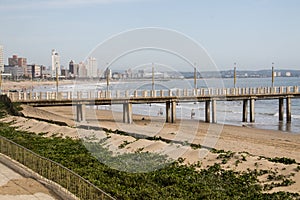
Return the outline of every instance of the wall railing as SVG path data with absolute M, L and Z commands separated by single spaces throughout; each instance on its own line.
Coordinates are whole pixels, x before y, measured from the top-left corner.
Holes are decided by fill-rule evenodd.
M 63 188 L 70 192 L 80 199 L 87 200 L 93 200 L 97 199 L 106 200 L 110 200 L 115 199 L 109 195 L 85 179 L 74 172 L 68 169 L 60 164 L 41 156 L 22 146 L 11 141 L 4 137 L 0 136 L 0 152 L 5 155 L 22 164 L 40 175 L 45 178 L 58 184 Z
M 280 87 L 270 87 L 248 88 L 209 88 L 187 89 L 156 90 L 113 90 L 109 91 L 105 90 L 98 90 L 67 92 L 7 92 L 6 95 L 14 102 L 22 101 L 39 100 L 61 100 L 84 99 L 108 99 L 115 98 L 113 99 L 132 98 L 140 98 L 151 97 L 155 98 L 164 97 L 222 97 L 230 96 L 261 95 L 279 95 L 298 94 L 300 93 L 299 86 L 282 86 Z

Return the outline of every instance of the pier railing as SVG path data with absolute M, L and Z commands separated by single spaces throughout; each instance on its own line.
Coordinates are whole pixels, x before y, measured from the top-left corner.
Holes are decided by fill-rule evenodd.
M 162 97 L 216 97 L 237 96 L 241 96 L 254 95 L 258 96 L 269 95 L 278 95 L 299 94 L 300 92 L 298 86 L 282 86 L 280 87 L 270 87 L 248 88 L 209 88 L 187 89 L 156 90 L 113 90 L 109 91 L 105 90 L 98 90 L 67 92 L 13 92 L 6 92 L 7 96 L 14 102 L 22 101 L 39 100 L 61 100 L 84 99 L 109 99 L 113 98 L 117 99 L 132 98 L 138 98 L 153 97 L 157 98 Z
M 43 177 L 60 185 L 62 190 L 64 189 L 70 192 L 80 199 L 91 200 L 97 199 L 106 200 L 110 200 L 114 199 L 91 183 L 72 171 L 66 168 L 60 164 L 48 159 L 38 155 L 22 146 L 19 145 L 1 136 L 0 137 L 0 153 L 6 155 L 24 165 L 29 168 Z

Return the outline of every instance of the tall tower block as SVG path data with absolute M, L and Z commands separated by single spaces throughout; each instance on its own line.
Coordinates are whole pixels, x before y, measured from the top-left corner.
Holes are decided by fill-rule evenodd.
M 55 49 L 53 49 L 52 52 L 52 65 L 51 69 L 52 73 L 52 77 L 56 77 L 56 69 L 59 76 L 61 75 L 60 57 L 58 53 L 57 53 Z

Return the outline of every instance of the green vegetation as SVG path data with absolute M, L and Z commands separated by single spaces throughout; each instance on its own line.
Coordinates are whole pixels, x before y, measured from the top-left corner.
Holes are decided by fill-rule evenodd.
M 219 155 L 218 154 L 217 159 L 222 159 L 222 164 L 226 164 L 229 160 L 229 159 L 233 157 L 235 153 L 234 152 L 221 150 L 212 149 L 211 151 L 214 153 L 218 153 Z M 235 164 L 238 165 L 238 163 Z
M 1 135 L 41 155 L 59 163 L 74 171 L 97 186 L 118 199 L 289 199 L 300 198 L 300 194 L 295 194 L 284 192 L 280 192 L 268 194 L 263 193 L 264 187 L 260 185 L 257 177 L 260 172 L 256 171 L 240 172 L 235 172 L 231 170 L 223 170 L 219 164 L 214 165 L 202 170 L 198 169 L 199 165 L 184 165 L 182 157 L 175 162 L 171 162 L 164 156 L 146 152 L 142 152 L 142 149 L 132 154 L 113 155 L 109 150 L 94 142 L 84 142 L 70 138 L 52 137 L 48 138 L 38 134 L 29 133 L 18 131 L 4 123 L 0 123 L 0 135 Z M 152 166 L 158 166 L 153 171 L 145 173 L 131 173 L 115 169 L 129 170 L 136 167 L 132 166 L 138 166 L 137 171 L 142 171 Z M 222 157 L 229 158 L 233 156 L 232 152 L 227 152 L 223 151 Z M 287 185 L 292 184 L 287 178 L 287 181 L 278 184 Z M 98 161 L 102 159 L 103 163 Z M 272 187 L 277 185 L 270 185 Z
M 192 149 L 196 150 L 197 149 L 201 149 L 201 144 L 195 144 L 191 143 L 190 145 Z
M 124 148 L 129 144 L 132 142 L 128 142 L 126 139 L 124 142 L 123 140 L 123 143 L 118 146 L 119 149 L 123 149 Z
M 182 164 L 183 158 L 177 161 L 148 173 L 129 173 L 113 169 L 99 162 L 87 149 L 84 145 L 87 145 L 88 149 L 99 148 L 92 152 L 97 152 L 99 158 L 107 157 L 110 166 L 126 168 L 136 161 L 141 162 L 145 162 L 148 160 L 162 162 L 162 164 L 165 158 L 154 154 L 138 152 L 134 154 L 126 154 L 115 157 L 110 157 L 110 151 L 103 149 L 99 150 L 100 146 L 93 143 L 84 144 L 78 140 L 73 140 L 69 138 L 64 139 L 59 137 L 55 137 L 47 138 L 34 134 L 17 131 L 1 123 L 0 134 L 28 148 L 41 155 L 60 163 L 79 174 L 107 192 L 120 199 L 220 199 L 289 199 L 297 195 L 283 192 L 268 194 L 262 193 L 263 189 L 259 184 L 257 178 L 257 172 L 240 173 L 229 170 L 222 169 L 220 165 L 216 164 L 204 170 L 197 171 L 194 166 L 187 166 Z M 131 160 L 123 157 L 132 157 L 131 161 L 127 163 L 122 162 L 122 160 Z M 157 156 L 156 161 L 152 159 Z M 103 154 L 99 156 L 99 152 Z
M 270 162 L 281 163 L 288 165 L 291 164 L 296 164 L 296 160 L 294 159 L 284 157 L 280 158 L 278 157 L 274 157 L 276 158 L 268 158 L 268 159 Z

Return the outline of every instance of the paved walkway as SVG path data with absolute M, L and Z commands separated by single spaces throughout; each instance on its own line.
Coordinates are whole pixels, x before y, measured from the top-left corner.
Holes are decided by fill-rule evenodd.
M 5 165 L 1 163 L 0 164 L 0 200 L 57 200 L 57 198 L 44 186 L 40 183 L 33 179 L 24 177 L 18 173 L 14 171 Z

